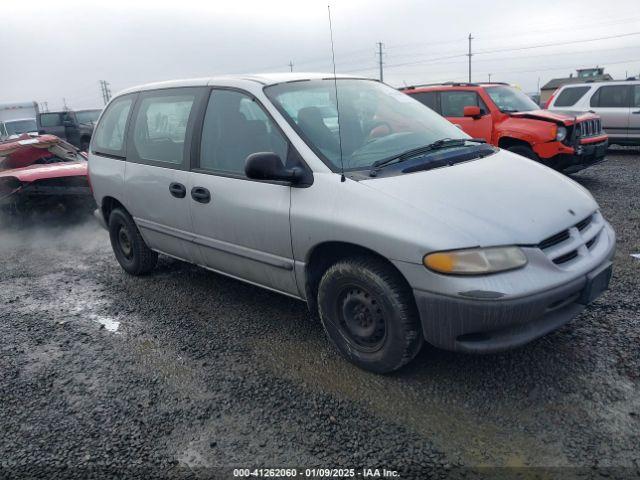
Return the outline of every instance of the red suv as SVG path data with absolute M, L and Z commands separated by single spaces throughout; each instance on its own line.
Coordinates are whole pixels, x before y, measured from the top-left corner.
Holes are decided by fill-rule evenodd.
M 563 173 L 574 173 L 603 160 L 608 146 L 608 136 L 603 132 L 599 116 L 589 113 L 574 113 L 552 112 L 540 109 L 530 98 L 519 90 L 505 83 L 474 84 L 470 83 L 447 83 L 443 84 L 405 87 L 401 90 L 448 119 L 472 137 L 485 139 L 488 143 L 538 161 Z

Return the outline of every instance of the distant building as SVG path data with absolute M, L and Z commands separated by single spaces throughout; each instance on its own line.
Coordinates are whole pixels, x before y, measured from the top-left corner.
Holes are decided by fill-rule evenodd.
M 541 87 L 540 98 L 541 104 L 544 104 L 555 90 L 563 85 L 575 83 L 582 83 L 590 81 L 604 81 L 613 80 L 612 76 L 604 72 L 604 67 L 591 68 L 577 69 L 575 77 L 572 73 L 569 77 L 563 78 L 557 78 L 551 80 Z

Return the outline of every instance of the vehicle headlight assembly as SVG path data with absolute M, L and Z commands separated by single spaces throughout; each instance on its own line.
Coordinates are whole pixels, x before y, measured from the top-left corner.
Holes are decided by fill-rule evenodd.
M 567 135 L 567 131 L 566 127 L 562 126 L 558 126 L 557 129 L 556 136 L 556 140 L 559 141 L 563 141 L 566 137 Z
M 493 273 L 516 269 L 525 266 L 527 262 L 526 256 L 520 248 L 515 246 L 501 247 L 479 248 L 438 252 L 425 255 L 422 263 L 429 269 L 438 273 L 458 275 L 477 275 Z

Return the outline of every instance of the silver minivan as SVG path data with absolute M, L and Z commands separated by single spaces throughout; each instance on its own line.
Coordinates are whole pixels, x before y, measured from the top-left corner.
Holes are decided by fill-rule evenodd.
M 549 101 L 548 110 L 573 113 L 590 111 L 597 114 L 601 117 L 602 127 L 609 137 L 609 144 L 630 145 L 640 145 L 640 80 L 631 80 L 627 81 L 613 81 L 566 85 L 557 90 Z M 589 128 L 590 124 L 584 124 L 583 127 Z M 584 136 L 590 132 L 582 132 Z
M 159 252 L 307 302 L 312 312 L 317 313 L 330 340 L 343 355 L 358 366 L 376 372 L 394 371 L 414 358 L 426 341 L 438 347 L 465 352 L 484 353 L 520 346 L 565 324 L 608 287 L 616 237 L 589 192 L 568 178 L 533 161 L 473 139 L 418 101 L 376 80 L 295 73 L 253 76 L 224 77 L 153 84 L 126 90 L 112 99 L 98 121 L 89 154 L 90 179 L 98 206 L 96 216 L 109 231 L 115 257 L 126 272 L 138 276 L 153 270 Z

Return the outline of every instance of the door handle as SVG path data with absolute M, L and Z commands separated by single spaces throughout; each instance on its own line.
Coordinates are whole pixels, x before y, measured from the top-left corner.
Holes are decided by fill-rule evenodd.
M 209 203 L 211 196 L 209 190 L 203 187 L 193 187 L 191 190 L 191 197 L 196 201 L 200 203 Z
M 182 184 L 174 182 L 169 185 L 169 190 L 172 196 L 173 196 L 177 198 L 184 198 L 186 195 L 186 187 Z

